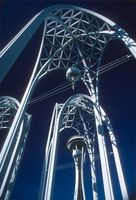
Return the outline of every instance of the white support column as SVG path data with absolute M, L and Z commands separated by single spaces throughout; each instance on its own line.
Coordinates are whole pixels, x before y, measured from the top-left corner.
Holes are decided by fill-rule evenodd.
M 49 200 L 49 199 L 51 200 L 52 198 L 53 185 L 55 170 L 56 161 L 57 153 L 58 144 L 59 132 L 59 126 L 60 112 L 59 115 L 57 111 L 56 111 L 55 122 L 54 126 L 53 139 L 52 137 L 51 151 L 49 163 L 48 172 L 47 178 L 45 191 L 44 200 Z M 58 104 L 57 106 L 57 110 L 58 110 Z
M 3 49 L 0 53 L 0 58 L 1 62 L 0 69 L 0 83 L 4 79 L 6 75 L 13 65 L 14 63 L 25 47 L 29 42 L 32 37 L 39 27 L 44 20 L 44 13 L 45 12 L 41 11 L 32 18 L 22 29 Z
M 12 150 L 12 154 L 10 160 L 9 160 L 6 162 L 5 163 L 6 167 L 5 165 L 6 169 L 6 172 L 1 174 L 1 180 L 4 175 L 3 181 L 2 179 L 2 184 L 0 190 L 0 197 L 2 197 L 2 194 L 4 190 L 4 188 L 6 184 L 8 177 L 10 173 L 10 170 L 12 166 L 13 160 L 14 162 L 15 155 L 17 151 L 18 145 L 20 141 L 22 132 L 23 130 L 23 122 L 22 122 L 18 135 L 17 140 L 15 137 L 14 140 L 15 145 L 14 148 Z
M 94 147 L 92 146 L 93 147 L 89 147 L 88 150 L 90 160 L 91 166 L 91 173 L 92 185 L 93 199 L 94 200 L 98 200 L 98 196 L 97 185 L 96 175 L 95 164 L 95 158 L 94 151 Z
M 90 139 L 87 128 L 86 129 L 86 125 L 81 113 L 79 109 L 79 111 L 80 117 L 83 123 L 85 133 L 84 136 L 85 140 L 88 153 L 90 161 L 91 173 L 92 186 L 92 190 L 93 200 L 98 200 L 98 193 L 96 188 L 97 184 L 96 176 L 95 163 L 94 147 L 93 144 L 94 146 L 93 142 L 94 138 L 91 139 L 93 140 Z
M 47 171 L 49 159 L 49 155 L 51 150 L 52 142 L 53 132 L 57 117 L 58 113 L 58 104 L 56 104 L 54 109 L 52 117 L 50 126 L 49 133 L 46 146 L 45 155 L 46 169 Z
M 113 190 L 110 173 L 108 161 L 108 159 L 106 147 L 104 135 L 104 131 L 101 117 L 98 111 L 99 111 L 99 106 L 98 99 L 95 93 L 93 86 L 92 81 L 90 77 L 89 72 L 85 72 L 87 73 L 86 81 L 85 79 L 84 82 L 87 87 L 91 97 L 92 101 L 93 102 L 95 106 L 94 105 L 94 110 L 97 134 L 98 142 L 100 157 L 101 166 L 102 172 L 103 182 L 104 188 L 105 200 L 114 200 L 114 195 Z
M 12 144 L 12 153 L 10 157 L 8 157 L 8 158 L 4 164 L 4 168 L 5 167 L 2 172 L 0 178 L 0 198 L 5 199 L 3 200 L 8 200 L 10 196 L 14 183 L 17 173 L 24 150 L 26 142 L 29 129 L 30 126 L 31 116 L 29 115 L 24 116 L 26 117 L 22 122 L 19 130 L 18 133 L 17 137 L 14 137 Z
M 18 146 L 16 146 L 17 144 L 17 140 L 18 134 L 20 131 L 20 127 L 22 122 L 23 122 L 28 103 L 31 97 L 33 90 L 37 84 L 38 82 L 38 78 L 36 75 L 40 57 L 43 46 L 45 29 L 45 27 L 44 25 L 43 35 L 41 43 L 40 48 L 35 65 L 29 82 L 24 94 L 24 95 L 17 111 L 12 124 L 1 151 L 0 154 L 0 180 L 1 190 L 3 190 L 8 179 L 7 179 L 10 169 L 10 168 L 14 162 L 17 151 Z M 22 134 L 20 137 L 22 138 Z M 18 145 L 20 145 L 19 142 Z M 15 146 L 16 148 L 13 147 Z M 4 176 L 4 180 L 3 178 Z
M 44 199 L 45 189 L 47 177 L 49 166 L 49 161 L 51 152 L 52 142 L 53 131 L 55 123 L 56 118 L 55 118 L 57 113 L 55 112 L 59 111 L 57 109 L 57 103 L 54 108 L 51 121 L 50 125 L 49 132 L 47 140 L 45 152 L 45 156 L 43 166 L 41 181 L 40 185 L 39 196 L 39 200 L 43 200 Z
M 108 200 L 114 200 L 113 190 L 111 180 L 110 172 L 109 168 L 107 152 L 106 147 L 105 141 L 104 134 L 103 126 L 102 125 L 101 120 L 95 110 L 96 120 L 96 124 L 97 134 L 99 150 L 101 164 L 103 180 L 104 187 L 105 199 Z
M 7 136 L 1 151 L 0 154 L 0 174 L 3 174 L 5 170 L 6 161 L 7 163 L 8 161 L 10 156 L 12 156 L 12 152 L 14 141 L 17 136 L 19 129 L 24 118 L 24 117 L 28 103 L 31 97 L 32 92 L 38 81 L 35 77 L 36 75 L 38 66 L 41 53 L 43 45 L 44 37 L 42 39 L 40 48 L 36 62 L 31 76 L 30 80 L 26 89 L 23 97 L 16 114 L 12 124 L 9 131 L 8 136 Z M 44 35 L 45 29 L 44 27 L 43 35 Z
M 112 147 L 115 163 L 117 171 L 118 179 L 119 179 L 119 183 L 120 187 L 123 200 L 129 200 L 128 194 L 126 186 L 124 177 L 121 165 L 121 163 L 118 150 L 116 141 L 114 133 L 112 127 L 111 123 L 109 119 L 106 115 L 105 111 L 101 108 L 101 112 L 102 114 L 103 120 L 105 123 L 109 132 L 110 139 Z
M 85 67 L 86 75 L 86 76 L 83 81 L 87 88 L 89 92 L 93 103 L 95 104 L 94 109 L 95 119 L 98 142 L 100 157 L 102 172 L 103 182 L 104 188 L 105 200 L 114 200 L 114 195 L 113 190 L 110 173 L 108 161 L 108 159 L 106 147 L 105 141 L 104 134 L 103 126 L 101 117 L 98 111 L 100 106 L 98 100 L 98 94 L 95 92 L 94 87 L 88 70 L 88 67 L 85 60 L 82 55 L 80 48 L 78 48 L 78 52 L 82 59 L 82 62 Z M 96 90 L 97 92 L 97 87 Z

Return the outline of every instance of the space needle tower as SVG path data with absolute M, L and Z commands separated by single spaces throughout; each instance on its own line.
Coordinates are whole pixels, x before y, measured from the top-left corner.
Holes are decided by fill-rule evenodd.
M 84 137 L 76 135 L 76 136 L 71 137 L 68 141 L 67 146 L 67 147 L 71 152 L 74 160 L 75 166 L 75 185 L 74 200 L 83 200 L 87 199 L 85 197 L 84 185 L 83 178 L 83 166 L 85 159 L 85 144 Z

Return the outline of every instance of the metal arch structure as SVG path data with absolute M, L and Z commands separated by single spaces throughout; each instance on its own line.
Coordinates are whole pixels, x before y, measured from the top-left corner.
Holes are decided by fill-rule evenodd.
M 0 53 L 1 65 L 0 81 L 4 78 L 7 73 L 26 45 L 29 43 L 30 39 L 43 23 L 43 33 L 40 47 L 37 59 L 29 82 L 20 104 L 1 151 L 1 166 L 4 166 L 8 156 L 10 154 L 11 142 L 12 140 L 17 134 L 25 115 L 28 104 L 31 98 L 32 93 L 39 81 L 43 78 L 50 72 L 57 69 L 63 69 L 65 70 L 75 64 L 81 71 L 81 79 L 85 84 L 91 96 L 92 102 L 96 104 L 99 109 L 99 112 L 102 112 L 106 123 L 109 128 L 109 132 L 111 131 L 111 127 L 105 113 L 100 107 L 98 99 L 98 89 L 97 85 L 98 81 L 98 70 L 103 52 L 106 46 L 111 40 L 118 39 L 123 41 L 135 58 L 136 58 L 136 43 L 129 37 L 127 33 L 113 22 L 105 17 L 92 11 L 71 5 L 59 5 L 55 6 L 51 6 L 34 16 L 28 23 Z M 102 164 L 102 170 L 105 177 L 104 187 L 106 188 L 106 181 L 109 185 L 105 200 L 114 199 L 113 194 L 108 163 L 107 154 L 103 137 L 104 133 L 102 126 L 102 119 L 98 116 L 95 121 L 99 141 L 103 146 L 103 151 L 101 151 L 101 156 L 105 160 Z M 97 117 L 97 111 L 95 106 L 94 108 L 94 112 Z M 104 169 L 108 169 L 106 173 Z
M 41 24 L 45 21 L 45 26 L 49 25 L 48 26 L 50 34 L 48 34 L 48 46 L 51 46 L 53 41 L 54 46 L 54 50 L 60 43 L 60 38 L 64 39 L 63 36 L 67 36 L 72 34 L 66 34 L 62 29 L 61 25 L 59 25 L 58 20 L 63 21 L 66 27 L 74 30 L 71 31 L 74 36 L 79 34 L 79 36 L 86 34 L 88 35 L 88 33 L 92 35 L 92 40 L 97 38 L 97 42 L 104 41 L 104 42 L 108 41 L 103 38 L 104 35 L 111 35 L 111 39 L 118 39 L 122 40 L 129 49 L 136 59 L 136 44 L 134 40 L 130 38 L 128 34 L 123 29 L 113 22 L 107 18 L 97 13 L 90 10 L 84 9 L 80 7 L 64 4 L 66 5 L 59 5 L 51 6 L 43 10 L 34 16 L 23 28 L 5 47 L 0 53 L 1 64 L 1 68 L 0 81 L 2 81 L 18 57 L 30 40 Z M 44 53 L 49 55 L 49 51 Z M 64 45 L 64 40 L 61 45 L 65 46 Z M 98 47 L 101 48 L 101 45 L 98 44 Z M 14 56 L 13 56 L 11 52 L 14 52 Z M 56 38 L 56 43 L 55 41 L 53 38 Z M 58 31 L 54 31 L 57 29 L 58 28 Z M 48 21 L 52 21 L 51 23 Z M 57 26 L 58 23 L 58 27 Z
M 45 157 L 43 170 L 41 182 L 41 188 L 39 194 L 40 194 L 39 198 L 40 200 L 47 199 L 52 199 L 53 182 L 54 182 L 55 171 L 57 155 L 58 143 L 61 131 L 67 128 L 72 128 L 76 130 L 79 135 L 83 135 L 87 142 L 88 149 L 89 155 L 91 161 L 94 160 L 92 150 L 92 145 L 90 145 L 94 142 L 95 134 L 95 124 L 94 113 L 93 109 L 92 104 L 91 104 L 84 99 L 82 95 L 78 95 L 68 99 L 65 104 L 56 104 L 54 108 L 48 136 L 45 153 Z M 95 179 L 95 175 L 93 172 L 92 174 L 92 180 L 93 180 L 92 184 L 93 184 Z M 86 124 L 87 128 L 85 130 L 85 125 L 83 121 L 83 117 L 86 122 Z M 91 164 L 91 171 L 95 169 L 93 169 L 94 165 L 94 162 L 92 166 Z M 95 191 L 93 189 L 93 195 L 95 196 L 97 195 Z M 88 112 L 86 112 L 86 106 L 88 107 Z M 86 101 L 86 105 L 83 103 Z
M 93 200 L 99 200 L 99 193 L 96 189 L 98 178 L 97 174 L 97 170 L 95 167 L 95 161 L 98 156 L 96 152 L 95 145 L 97 139 L 98 143 L 100 162 L 102 167 L 104 161 L 107 166 L 108 160 L 107 158 L 107 164 L 101 153 L 103 150 L 103 145 L 99 139 L 98 132 L 96 128 L 96 124 L 97 118 L 101 118 L 102 123 L 101 128 L 105 124 L 107 131 L 104 136 L 102 131 L 104 145 L 106 146 L 105 138 L 109 136 L 110 144 L 112 149 L 120 188 L 122 196 L 124 200 L 128 199 L 128 196 L 124 179 L 121 166 L 120 158 L 118 153 L 118 149 L 115 137 L 113 131 L 112 127 L 108 128 L 111 126 L 110 120 L 106 117 L 105 119 L 103 108 L 100 111 L 96 103 L 94 103 L 88 95 L 78 94 L 71 97 L 67 100 L 65 104 L 56 104 L 54 108 L 48 137 L 46 146 L 44 163 L 41 184 L 39 200 L 52 199 L 52 193 L 53 189 L 56 164 L 57 156 L 57 151 L 59 143 L 59 139 L 61 136 L 61 131 L 68 128 L 76 129 L 78 135 L 84 136 L 84 139 L 90 161 L 90 175 L 92 182 L 92 192 Z M 112 199 L 112 196 L 109 196 L 108 192 L 111 188 L 110 189 L 110 181 L 107 185 L 106 180 L 106 172 L 102 173 L 102 178 L 104 187 L 105 199 Z M 108 153 L 109 149 L 109 147 L 106 149 Z M 109 182 L 110 180 L 110 173 L 109 175 Z M 94 112 L 94 108 L 97 110 Z M 106 167 L 105 170 L 109 170 Z M 105 186 L 106 183 L 106 188 Z
M 24 150 L 26 142 L 28 135 L 31 118 L 31 116 L 26 113 L 24 119 L 23 119 L 21 124 L 16 135 L 10 139 L 10 147 L 9 151 L 11 152 L 7 154 L 3 167 L 1 164 L 0 168 L 1 172 L 0 177 L 0 198 L 5 200 L 9 199 L 14 185 L 17 174 Z M 4 139 L 6 138 L 10 129 L 11 125 L 16 113 L 19 106 L 19 103 L 15 98 L 7 96 L 1 96 L 0 99 L 0 131 L 3 136 L 4 134 Z
M 1 121 L 0 128 L 4 133 L 5 135 L 5 129 L 7 132 L 7 129 L 9 129 L 12 123 L 12 121 L 14 117 L 18 107 L 19 107 L 19 102 L 15 99 L 11 97 L 7 96 L 4 96 L 0 97 L 0 114 L 1 112 L 0 117 Z

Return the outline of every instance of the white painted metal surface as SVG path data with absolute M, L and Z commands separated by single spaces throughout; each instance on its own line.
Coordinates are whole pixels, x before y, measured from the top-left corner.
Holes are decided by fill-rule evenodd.
M 88 90 L 90 94 L 93 107 L 97 132 L 96 133 L 98 140 L 103 180 L 105 196 L 105 200 L 113 200 L 114 196 L 110 173 L 107 153 L 105 141 L 105 135 L 103 127 L 103 120 L 104 120 L 108 128 L 111 141 L 114 154 L 115 161 L 120 185 L 123 198 L 123 200 L 127 200 L 128 196 L 122 170 L 115 139 L 106 116 L 99 104 L 98 97 L 98 86 L 97 88 L 98 80 L 98 69 L 103 52 L 107 44 L 111 40 L 118 39 L 123 41 L 135 58 L 136 58 L 136 43 L 129 37 L 127 33 L 113 22 L 105 17 L 99 14 L 89 10 L 70 5 L 58 5 L 56 6 L 52 6 L 42 11 L 33 17 L 30 21 L 13 39 L 1 52 L 0 57 L 2 65 L 0 68 L 1 72 L 0 81 L 4 78 L 7 73 L 24 48 L 29 42 L 30 39 L 37 30 L 41 23 L 44 23 L 44 29 L 39 52 L 31 77 L 11 127 L 3 147 L 0 155 L 1 157 L 0 170 L 2 171 L 8 157 L 12 143 L 17 134 L 20 127 L 33 91 L 40 80 L 51 71 L 58 69 L 66 69 L 74 65 L 78 65 L 79 69 L 83 71 L 81 78 Z M 56 153 L 52 148 L 53 145 L 57 150 L 58 134 L 58 130 L 62 119 L 60 117 L 56 122 L 56 127 L 53 134 L 53 138 L 50 134 L 47 144 L 46 158 L 48 158 L 47 167 L 49 167 L 49 171 L 47 177 L 47 182 L 45 195 L 44 199 L 48 200 L 51 199 L 52 193 L 53 181 L 55 165 Z M 11 55 L 11 51 L 15 53 L 12 56 L 12 62 L 6 63 L 7 56 Z M 70 112 L 74 115 L 76 114 L 76 108 L 69 108 Z M 96 179 L 94 170 L 92 168 L 92 175 L 94 178 L 94 184 L 97 180 Z M 97 200 L 97 194 L 93 192 L 94 200 Z M 21 47 L 21 40 L 24 40 L 24 45 Z M 93 148 L 92 151 L 92 157 L 90 157 L 90 162 L 93 158 Z M 16 48 L 16 45 L 20 47 L 19 52 Z M 68 105 L 69 100 L 65 105 L 65 107 Z M 29 38 L 25 36 L 29 34 Z M 82 127 L 82 132 L 85 130 Z M 64 111 L 65 108 L 61 109 Z M 83 107 L 85 107 L 84 103 Z M 82 123 L 81 119 L 80 123 Z

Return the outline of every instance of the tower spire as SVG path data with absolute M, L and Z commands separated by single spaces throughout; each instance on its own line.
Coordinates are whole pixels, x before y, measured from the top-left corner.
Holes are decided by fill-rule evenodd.
M 84 137 L 82 136 L 76 135 L 72 137 L 68 140 L 67 147 L 72 153 L 72 155 L 74 160 L 75 168 L 75 187 L 74 196 L 74 200 L 85 200 L 84 184 L 83 181 L 83 166 L 85 159 L 85 146 Z

